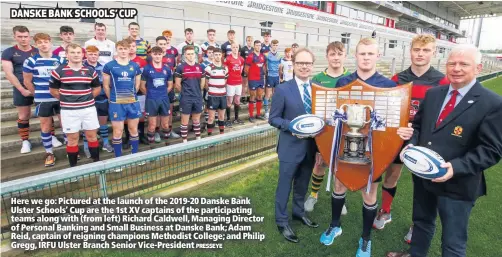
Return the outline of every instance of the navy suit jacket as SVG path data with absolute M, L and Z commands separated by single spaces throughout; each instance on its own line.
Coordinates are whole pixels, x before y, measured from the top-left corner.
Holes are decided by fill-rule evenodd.
M 423 179 L 419 179 L 426 189 L 438 195 L 448 197 L 459 200 L 474 201 L 480 196 L 486 194 L 486 187 L 484 171 L 498 163 L 502 155 L 502 97 L 484 87 L 477 81 L 452 111 L 436 129 L 435 125 L 448 91 L 449 86 L 436 87 L 429 89 L 413 121 L 414 134 L 410 141 L 411 144 L 426 147 L 438 153 L 447 162 L 452 164 L 454 174 L 452 178 L 443 183 L 436 183 Z
M 278 156 L 280 161 L 284 162 L 299 163 L 307 157 L 310 160 L 315 160 L 315 155 L 317 151 L 317 147 L 314 139 L 310 138 L 300 139 L 293 135 L 289 130 L 289 123 L 295 118 L 301 115 L 306 114 L 301 96 L 295 79 L 292 79 L 277 86 L 274 94 L 269 119 L 269 124 L 280 130 L 279 141 L 278 140 L 277 150 Z

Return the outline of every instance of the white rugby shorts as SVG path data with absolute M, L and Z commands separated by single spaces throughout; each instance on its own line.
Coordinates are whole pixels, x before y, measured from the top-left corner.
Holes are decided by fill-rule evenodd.
M 240 85 L 228 85 L 226 86 L 227 96 L 232 96 L 239 95 L 240 97 L 242 90 L 242 84 Z
M 61 111 L 61 125 L 64 133 L 77 133 L 82 130 L 94 130 L 99 128 L 100 126 L 95 106 L 82 109 L 71 110 L 63 109 Z

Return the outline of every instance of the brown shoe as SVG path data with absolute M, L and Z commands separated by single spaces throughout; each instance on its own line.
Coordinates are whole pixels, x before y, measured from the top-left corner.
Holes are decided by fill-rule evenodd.
M 412 257 L 411 254 L 410 254 L 406 252 L 388 252 L 386 255 L 386 257 Z
M 55 154 L 50 153 L 46 153 L 45 166 L 46 167 L 50 167 L 55 165 L 55 161 L 56 159 L 54 155 Z

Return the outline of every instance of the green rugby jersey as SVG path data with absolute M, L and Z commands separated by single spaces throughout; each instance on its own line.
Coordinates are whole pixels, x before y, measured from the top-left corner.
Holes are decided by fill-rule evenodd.
M 344 66 L 344 69 L 343 74 L 337 77 L 333 77 L 327 74 L 327 69 L 326 67 L 325 71 L 319 73 L 313 77 L 312 82 L 313 82 L 322 86 L 330 88 L 335 88 L 336 84 L 338 80 L 339 79 L 343 77 L 351 74 Z

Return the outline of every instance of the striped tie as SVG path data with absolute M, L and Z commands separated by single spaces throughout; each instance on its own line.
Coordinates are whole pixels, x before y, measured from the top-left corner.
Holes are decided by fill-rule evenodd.
M 311 104 L 312 106 L 311 98 L 310 93 L 309 95 L 308 88 L 309 84 L 307 83 L 306 83 L 304 84 L 303 85 L 304 90 L 303 95 L 303 103 L 305 110 L 307 114 L 311 114 L 312 113 Z

